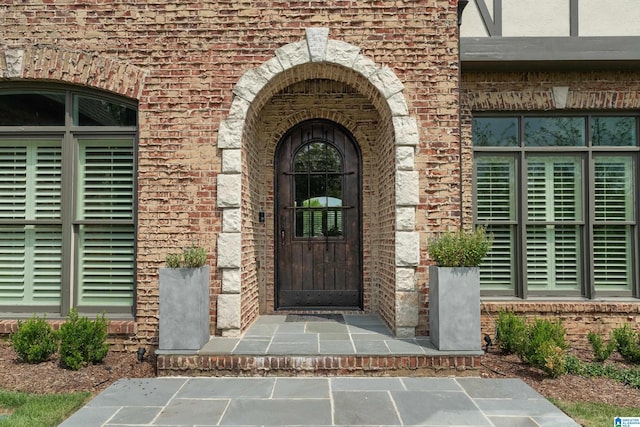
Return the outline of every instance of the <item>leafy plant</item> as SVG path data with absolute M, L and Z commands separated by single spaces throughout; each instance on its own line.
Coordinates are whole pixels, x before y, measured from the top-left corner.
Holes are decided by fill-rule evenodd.
M 39 318 L 35 313 L 33 317 L 25 322 L 18 321 L 18 330 L 10 336 L 10 340 L 14 349 L 22 361 L 29 363 L 39 363 L 47 360 L 58 349 L 58 341 L 56 335 L 51 326 L 47 323 L 45 318 Z
M 478 267 L 489 250 L 492 244 L 492 237 L 487 235 L 484 227 L 478 227 L 474 232 L 447 232 L 429 241 L 428 248 L 429 254 L 438 265 L 444 267 Z
M 522 344 L 523 337 L 526 329 L 526 325 L 523 318 L 516 315 L 513 312 L 501 310 L 495 323 L 496 327 L 496 338 L 498 346 L 503 354 L 511 354 L 516 353 Z
M 640 388 L 640 369 L 622 367 L 611 364 L 603 364 L 599 362 L 589 363 L 582 362 L 576 356 L 567 356 L 565 360 L 565 365 L 567 373 L 587 377 L 606 377 L 630 386 L 636 388 Z
M 565 339 L 566 331 L 560 320 L 557 320 L 553 322 L 547 319 L 537 319 L 532 323 L 527 325 L 523 341 L 518 350 L 518 354 L 522 360 L 532 366 L 542 370 L 551 376 L 556 377 L 565 373 L 565 363 L 564 365 L 565 352 L 567 347 Z
M 207 253 L 205 248 L 197 246 L 192 246 L 187 248 L 180 254 L 168 254 L 166 257 L 166 263 L 169 268 L 199 268 L 205 265 L 207 256 Z
M 611 339 L 605 344 L 601 335 L 594 332 L 590 331 L 587 336 L 588 341 L 591 345 L 594 354 L 594 358 L 596 362 L 603 362 L 607 360 L 617 345 L 615 339 Z
M 108 321 L 103 314 L 92 321 L 85 317 L 79 317 L 77 309 L 70 309 L 68 319 L 61 327 L 59 332 L 60 338 L 60 360 L 63 365 L 73 370 L 78 370 L 84 365 L 90 363 L 99 363 L 103 361 L 108 352 L 109 346 L 107 342 L 107 329 Z
M 624 325 L 613 330 L 613 336 L 616 342 L 616 348 L 618 352 L 627 362 L 634 363 L 640 363 L 640 347 L 638 343 L 638 335 L 629 324 L 624 324 Z

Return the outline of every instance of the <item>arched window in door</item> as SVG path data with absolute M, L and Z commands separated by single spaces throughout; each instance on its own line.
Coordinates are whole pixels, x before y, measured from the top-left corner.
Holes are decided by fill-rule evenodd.
M 332 145 L 324 141 L 314 141 L 302 146 L 296 154 L 294 162 L 295 186 L 295 229 L 297 238 L 330 237 L 339 237 L 343 235 L 342 216 L 342 204 L 343 160 L 339 151 Z

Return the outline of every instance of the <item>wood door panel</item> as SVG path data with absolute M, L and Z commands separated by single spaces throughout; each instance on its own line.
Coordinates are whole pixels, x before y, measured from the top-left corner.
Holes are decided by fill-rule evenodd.
M 312 308 L 316 309 L 353 308 L 362 308 L 361 214 L 360 199 L 360 157 L 357 145 L 344 129 L 328 121 L 309 121 L 291 130 L 280 141 L 276 155 L 276 246 L 276 308 Z

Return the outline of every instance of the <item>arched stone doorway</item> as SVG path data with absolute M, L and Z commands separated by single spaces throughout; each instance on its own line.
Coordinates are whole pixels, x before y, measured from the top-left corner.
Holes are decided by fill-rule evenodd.
M 308 119 L 326 119 L 335 122 L 351 133 L 362 150 L 362 310 L 380 314 L 398 336 L 413 336 L 418 322 L 418 295 L 415 282 L 415 269 L 419 262 L 419 236 L 415 229 L 415 212 L 418 201 L 418 173 L 414 169 L 414 149 L 418 142 L 417 123 L 410 115 L 402 92 L 403 85 L 389 68 L 379 68 L 353 45 L 328 39 L 328 29 L 307 29 L 305 40 L 276 49 L 276 56 L 257 69 L 246 71 L 234 89 L 234 99 L 228 119 L 221 123 L 218 136 L 218 146 L 222 151 L 222 172 L 218 177 L 218 205 L 223 215 L 223 229 L 218 239 L 218 264 L 222 277 L 222 292 L 217 298 L 217 329 L 225 336 L 237 335 L 260 314 L 274 313 L 275 308 L 275 261 L 274 252 L 276 219 L 274 209 L 274 162 L 277 143 L 289 129 Z

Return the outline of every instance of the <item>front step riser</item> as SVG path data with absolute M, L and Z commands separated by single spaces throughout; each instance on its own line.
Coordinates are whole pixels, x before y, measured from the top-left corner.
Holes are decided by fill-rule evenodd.
M 227 356 L 195 355 L 157 355 L 157 376 L 315 376 L 450 376 L 477 375 L 481 364 L 481 356 Z

